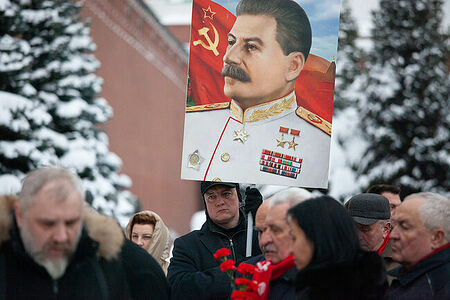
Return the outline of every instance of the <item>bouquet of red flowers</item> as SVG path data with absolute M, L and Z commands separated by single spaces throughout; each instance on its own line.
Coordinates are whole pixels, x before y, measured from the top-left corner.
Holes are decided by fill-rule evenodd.
M 236 268 L 234 260 L 228 259 L 228 257 L 231 253 L 229 249 L 225 248 L 221 248 L 214 253 L 214 258 L 220 262 L 220 268 L 222 272 L 226 273 L 230 280 L 232 291 L 231 296 L 232 300 L 237 300 L 258 299 L 258 296 L 256 292 L 257 288 L 256 282 L 251 279 L 254 272 L 255 267 L 253 265 L 242 263 Z M 243 276 L 235 279 L 235 270 Z

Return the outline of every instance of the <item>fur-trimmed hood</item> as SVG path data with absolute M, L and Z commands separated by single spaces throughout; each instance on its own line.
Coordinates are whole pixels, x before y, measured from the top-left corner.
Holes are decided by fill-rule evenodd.
M 124 238 L 121 227 L 119 225 L 114 219 L 100 214 L 93 209 L 86 203 L 83 209 L 83 224 L 90 238 L 99 244 L 97 252 L 99 256 L 109 260 L 118 257 L 121 251 L 122 246 L 124 242 Z M 0 196 L 0 244 L 10 239 L 10 231 L 13 225 L 13 217 L 12 212 L 14 204 L 18 197 L 13 195 L 9 195 L 7 196 Z

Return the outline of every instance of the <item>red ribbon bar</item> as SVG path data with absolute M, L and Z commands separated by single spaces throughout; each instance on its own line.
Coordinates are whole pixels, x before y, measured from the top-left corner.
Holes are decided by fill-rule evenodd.
M 289 155 L 283 155 L 283 157 L 284 159 L 293 160 L 293 157 Z
M 291 129 L 290 132 L 290 134 L 297 136 L 299 136 L 300 131 L 299 130 Z
M 262 153 L 268 155 L 272 155 L 272 151 L 264 149 L 263 149 Z
M 281 126 L 280 127 L 279 131 L 282 133 L 288 133 L 289 129 L 290 128 L 286 128 Z
M 273 156 L 280 158 L 282 158 L 283 155 L 280 153 L 275 152 L 274 151 Z

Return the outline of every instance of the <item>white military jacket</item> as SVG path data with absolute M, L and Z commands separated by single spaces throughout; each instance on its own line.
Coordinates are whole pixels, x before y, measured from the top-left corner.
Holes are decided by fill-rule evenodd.
M 182 179 L 280 185 L 327 188 L 331 129 L 331 124 L 320 117 L 301 107 L 297 107 L 295 93 L 293 92 L 285 97 L 253 106 L 243 111 L 235 101 L 190 107 L 186 108 L 181 176 Z

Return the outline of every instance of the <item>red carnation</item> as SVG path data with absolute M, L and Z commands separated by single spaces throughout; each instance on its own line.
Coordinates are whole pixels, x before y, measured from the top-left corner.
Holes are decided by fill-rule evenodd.
M 257 294 L 253 292 L 241 291 L 233 291 L 231 295 L 231 299 L 234 300 L 249 300 L 258 299 Z
M 227 256 L 231 254 L 230 250 L 227 248 L 220 248 L 222 249 L 218 249 L 214 255 L 214 258 L 217 260 L 222 257 L 223 257 Z
M 235 282 L 239 287 L 239 290 L 244 291 L 255 291 L 257 290 L 257 286 L 256 282 L 246 278 L 237 278 L 236 277 Z
M 220 268 L 222 272 L 225 272 L 231 270 L 236 270 L 235 263 L 234 261 L 229 259 L 224 262 L 220 264 Z
M 249 286 L 252 282 L 251 280 L 244 278 L 236 278 L 235 281 L 236 284 L 239 285 L 245 285 Z
M 248 275 L 252 275 L 254 273 L 255 267 L 255 266 L 249 264 L 243 263 L 242 263 L 238 266 L 237 271 L 240 273 L 245 276 Z

